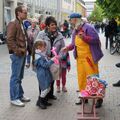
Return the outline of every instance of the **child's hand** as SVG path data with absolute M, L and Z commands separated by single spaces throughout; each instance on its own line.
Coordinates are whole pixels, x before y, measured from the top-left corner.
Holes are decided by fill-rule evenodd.
M 61 49 L 61 52 L 68 52 L 69 51 L 68 47 L 65 47 Z
M 55 64 L 59 64 L 59 61 L 57 57 L 56 56 L 51 59 L 52 60 L 53 60 Z

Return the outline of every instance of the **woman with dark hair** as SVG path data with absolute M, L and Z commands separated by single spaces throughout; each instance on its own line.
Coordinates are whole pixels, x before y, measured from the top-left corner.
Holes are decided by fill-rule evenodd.
M 46 18 L 45 23 L 46 27 L 45 30 L 39 32 L 38 36 L 37 36 L 36 40 L 40 39 L 45 40 L 45 41 L 47 45 L 46 55 L 50 58 L 52 58 L 54 56 L 51 51 L 52 47 L 55 47 L 56 49 L 57 54 L 59 54 L 60 51 L 65 45 L 62 34 L 59 32 L 58 33 L 57 26 L 57 22 L 54 17 L 50 16 Z M 54 82 L 53 80 L 51 87 L 51 89 L 48 95 L 47 94 L 47 99 L 51 99 L 55 100 L 58 98 L 52 94 L 54 94 Z M 39 98 L 38 101 L 36 102 L 39 102 Z

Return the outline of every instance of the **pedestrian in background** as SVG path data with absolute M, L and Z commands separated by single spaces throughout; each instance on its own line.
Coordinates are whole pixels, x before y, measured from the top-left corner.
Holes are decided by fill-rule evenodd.
M 106 39 L 105 44 L 105 49 L 108 49 L 108 42 L 110 42 L 110 33 L 111 35 L 110 27 L 109 23 L 106 23 L 105 28 L 105 35 Z M 110 47 L 110 46 L 109 45 L 109 47 Z
M 65 38 L 68 37 L 69 33 L 69 24 L 67 20 L 64 20 L 63 27 L 63 35 Z
M 12 104 L 18 106 L 24 106 L 26 105 L 22 102 L 29 102 L 30 100 L 30 99 L 24 96 L 24 92 L 22 86 L 22 81 L 24 74 L 24 70 L 26 54 L 27 44 L 27 36 L 26 31 L 23 24 L 23 19 L 24 21 L 27 17 L 27 8 L 24 6 L 17 6 L 15 10 L 16 19 L 12 21 L 8 24 L 7 31 L 7 43 L 10 56 L 11 62 L 11 67 L 12 73 L 11 71 L 10 86 L 10 99 Z
M 23 21 L 24 27 L 26 30 L 31 27 L 31 20 L 29 19 L 27 19 Z
M 110 47 L 111 47 L 113 43 L 113 39 L 116 35 L 118 31 L 117 30 L 117 23 L 113 17 L 109 22 L 109 35 L 110 43 Z
M 41 31 L 45 29 L 46 26 L 44 22 L 41 22 L 39 26 L 39 27 Z
M 120 80 L 119 80 L 115 83 L 113 83 L 113 87 L 120 87 Z M 120 63 L 117 63 L 115 66 L 119 68 L 120 68 Z
M 37 20 L 36 19 L 32 19 L 31 22 L 31 27 L 27 29 L 28 39 L 27 49 L 27 53 L 26 62 L 27 62 L 26 67 L 29 68 L 30 67 L 31 59 L 32 52 L 33 44 L 39 32 L 39 27 L 37 25 Z

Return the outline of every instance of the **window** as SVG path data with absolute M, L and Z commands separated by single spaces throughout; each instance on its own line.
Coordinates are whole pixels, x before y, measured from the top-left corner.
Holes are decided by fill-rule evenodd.
M 70 3 L 71 3 L 71 0 L 64 0 L 65 2 Z

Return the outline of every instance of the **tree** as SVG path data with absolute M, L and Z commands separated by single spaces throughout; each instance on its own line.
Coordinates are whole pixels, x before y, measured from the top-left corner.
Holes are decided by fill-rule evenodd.
M 96 0 L 96 3 L 103 9 L 103 13 L 106 17 L 111 18 L 119 17 L 120 19 L 120 1 L 118 0 Z
M 101 22 L 103 19 L 103 17 L 102 12 L 103 12 L 101 8 L 100 7 L 96 5 L 94 10 L 93 10 L 91 14 L 88 18 L 88 20 L 96 22 L 97 21 Z

